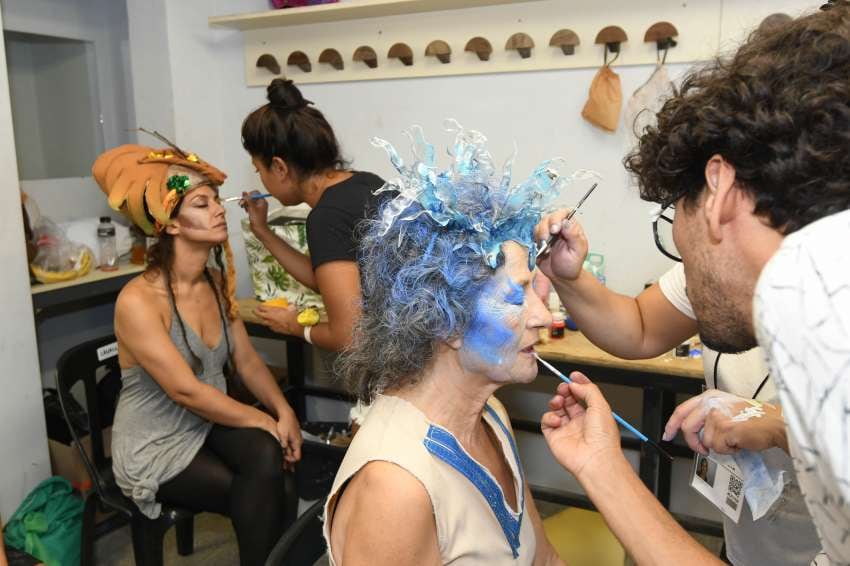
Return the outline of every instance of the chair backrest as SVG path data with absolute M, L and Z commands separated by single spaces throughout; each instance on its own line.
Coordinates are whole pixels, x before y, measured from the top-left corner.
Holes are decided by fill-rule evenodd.
M 300 516 L 287 530 L 275 546 L 266 561 L 265 566 L 313 566 L 325 553 L 327 549 L 322 532 L 323 524 L 321 516 L 325 502 L 324 498 L 317 501 Z
M 106 501 L 112 503 L 107 490 L 107 486 L 99 471 L 108 465 L 103 443 L 102 422 L 99 407 L 96 377 L 99 368 L 104 368 L 110 371 L 119 371 L 116 339 L 114 334 L 80 344 L 63 353 L 58 362 L 56 384 L 63 415 L 86 468 L 99 495 Z M 71 389 L 80 381 L 83 385 L 92 455 L 91 460 L 84 450 L 76 429 L 71 423 L 68 413 L 69 402 L 72 397 Z

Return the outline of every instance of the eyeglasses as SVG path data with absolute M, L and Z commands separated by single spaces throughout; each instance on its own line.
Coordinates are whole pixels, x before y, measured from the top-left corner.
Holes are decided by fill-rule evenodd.
M 674 221 L 675 211 L 675 203 L 678 198 L 662 208 L 658 217 L 653 220 L 652 225 L 654 241 L 657 248 L 663 255 L 677 262 L 682 262 L 674 243 L 672 235 L 672 226 Z M 663 221 L 660 227 L 659 221 Z

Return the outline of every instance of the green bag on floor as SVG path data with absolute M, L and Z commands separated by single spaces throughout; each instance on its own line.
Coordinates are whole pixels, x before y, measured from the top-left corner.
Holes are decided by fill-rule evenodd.
M 26 498 L 12 516 L 4 530 L 4 537 L 7 545 L 23 551 L 41 560 L 48 566 L 76 566 L 80 563 L 82 518 L 84 505 L 83 501 L 73 493 L 72 487 L 66 479 L 56 476 L 47 479 L 37 486 Z

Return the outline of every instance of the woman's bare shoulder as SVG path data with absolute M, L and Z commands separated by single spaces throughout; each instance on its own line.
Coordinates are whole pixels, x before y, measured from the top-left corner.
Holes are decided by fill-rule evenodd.
M 168 301 L 167 294 L 160 277 L 146 272 L 132 279 L 123 287 L 116 300 L 116 319 L 143 315 L 149 315 L 155 313 L 161 315 L 167 314 Z
M 412 474 L 398 465 L 385 461 L 372 461 L 363 466 L 350 480 L 336 508 L 333 521 L 333 530 L 340 529 L 346 540 L 336 544 L 335 554 L 339 553 L 348 558 L 359 558 L 364 560 L 353 559 L 353 563 L 365 563 L 369 549 L 383 548 L 382 557 L 371 557 L 371 563 L 390 564 L 407 564 L 410 557 L 418 557 L 417 564 L 439 563 L 439 555 L 436 522 L 430 497 L 424 485 Z

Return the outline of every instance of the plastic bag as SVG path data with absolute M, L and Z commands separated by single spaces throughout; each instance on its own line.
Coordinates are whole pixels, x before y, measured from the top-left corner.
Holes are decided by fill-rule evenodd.
M 624 115 L 624 124 L 629 134 L 630 144 L 635 144 L 640 136 L 648 126 L 654 126 L 657 122 L 657 114 L 661 109 L 666 101 L 673 93 L 673 83 L 670 81 L 666 66 L 659 64 L 655 68 L 649 79 L 633 93 L 627 103 Z
M 23 551 L 41 560 L 48 566 L 75 566 L 80 563 L 82 518 L 84 503 L 80 498 L 74 495 L 71 485 L 66 479 L 57 476 L 49 478 L 38 485 L 26 498 L 12 516 L 4 530 L 4 538 L 7 545 Z
M 97 230 L 100 222 L 98 217 L 91 217 L 60 223 L 59 226 L 64 232 L 67 238 L 75 243 L 82 244 L 93 250 L 98 250 Z M 116 221 L 113 217 L 112 222 L 116 235 L 116 247 L 119 256 L 124 256 L 131 251 L 133 240 L 130 229 L 119 221 Z
M 744 478 L 743 487 L 746 500 L 750 508 L 753 520 L 757 521 L 766 514 L 780 497 L 788 480 L 785 477 L 785 472 L 779 469 L 768 467 L 762 455 L 748 450 L 741 450 L 733 456 L 735 462 L 740 469 Z
M 93 253 L 88 247 L 69 240 L 59 226 L 46 217 L 42 217 L 41 221 L 33 230 L 37 248 L 36 256 L 30 266 L 33 273 L 40 282 L 47 283 L 70 280 L 86 274 L 90 270 L 93 263 Z

